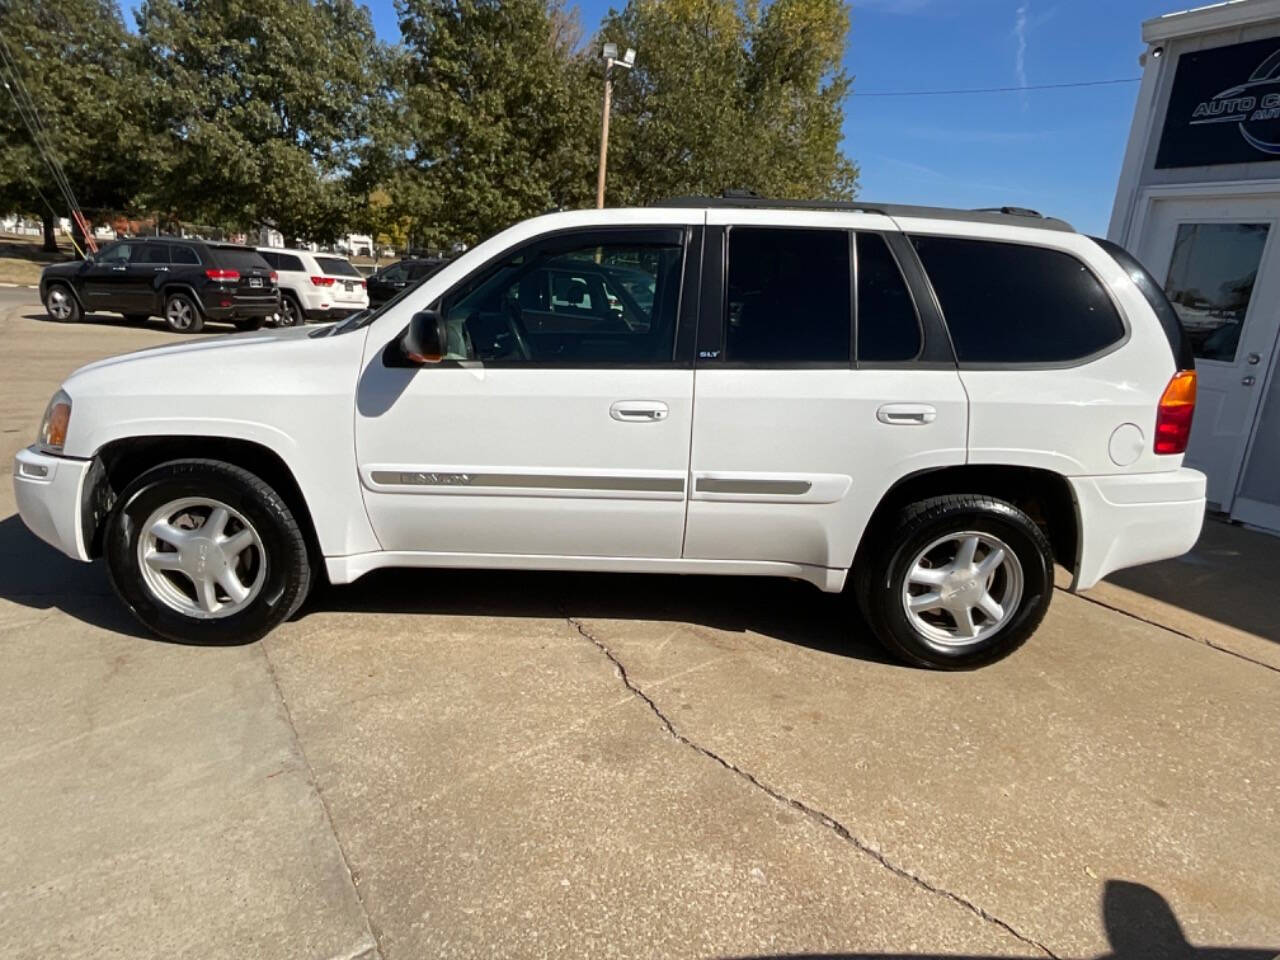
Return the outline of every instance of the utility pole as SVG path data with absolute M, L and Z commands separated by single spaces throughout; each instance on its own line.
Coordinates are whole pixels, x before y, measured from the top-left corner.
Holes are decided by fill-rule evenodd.
M 629 69 L 634 66 L 636 51 L 631 48 L 627 49 L 623 58 L 619 60 L 617 44 L 607 43 L 603 45 L 602 58 L 605 62 L 601 141 L 600 145 L 596 204 L 597 208 L 603 208 L 604 204 L 609 130 L 612 94 L 612 85 L 611 70 L 616 65 Z

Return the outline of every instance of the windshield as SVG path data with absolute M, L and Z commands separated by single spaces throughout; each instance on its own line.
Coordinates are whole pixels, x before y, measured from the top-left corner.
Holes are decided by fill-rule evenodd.
M 390 308 L 397 304 L 408 294 L 417 288 L 421 284 L 414 284 L 400 291 L 393 297 L 377 307 L 364 310 L 351 315 L 338 324 L 323 328 L 324 335 L 334 335 L 343 334 L 366 327 Z

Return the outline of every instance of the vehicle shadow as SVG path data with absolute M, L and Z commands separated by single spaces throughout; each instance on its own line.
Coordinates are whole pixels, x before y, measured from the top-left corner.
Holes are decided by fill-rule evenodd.
M 1099 956 L 1096 960 L 1275 960 L 1280 954 L 1280 948 L 1197 946 L 1189 943 L 1169 903 L 1156 891 L 1144 885 L 1120 880 L 1109 880 L 1105 885 L 1102 901 L 1102 920 L 1111 951 Z M 906 954 L 854 953 L 771 954 L 738 957 L 733 960 L 996 960 L 996 956 L 922 952 Z M 1027 952 L 1026 957 L 1044 957 L 1042 953 Z
M 326 611 L 505 617 L 572 617 L 686 622 L 729 632 L 752 631 L 815 650 L 897 666 L 878 646 L 847 596 L 824 594 L 808 584 L 767 578 L 462 570 L 399 569 L 373 572 L 352 585 L 334 586 L 319 582 L 295 620 Z M 0 520 L 0 599 L 35 609 L 57 609 L 87 624 L 137 637 L 159 640 L 136 623 L 111 590 L 102 561 L 86 564 L 71 560 L 30 533 L 17 515 Z
M 363 611 L 497 617 L 553 617 L 680 622 L 731 632 L 755 632 L 814 650 L 897 666 L 875 641 L 849 596 L 826 594 L 806 583 L 771 578 L 644 574 L 574 573 L 521 571 L 400 569 L 377 571 L 347 586 L 318 585 L 299 617 L 327 611 L 356 612 Z
M 1196 547 L 1182 557 L 1119 571 L 1106 578 L 1108 582 L 1167 604 L 1280 644 L 1280 623 L 1275 616 L 1275 578 L 1280 566 L 1280 537 L 1247 529 L 1219 518 L 1208 517 Z
M 112 591 L 101 560 L 87 565 L 65 556 L 30 533 L 16 514 L 0 520 L 0 600 L 39 610 L 57 609 L 87 624 L 138 638 L 153 638 L 131 616 Z
M 104 326 L 137 329 L 141 327 L 155 325 L 158 329 L 163 328 L 163 324 L 156 318 L 145 324 L 134 323 L 117 314 L 86 314 L 76 323 Z M 29 312 L 20 314 L 21 319 L 59 325 L 63 325 L 52 318 L 42 310 L 34 309 Z

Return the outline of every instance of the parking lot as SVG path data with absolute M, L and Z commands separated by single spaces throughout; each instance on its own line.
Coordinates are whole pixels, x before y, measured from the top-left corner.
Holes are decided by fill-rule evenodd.
M 1239 562 L 1238 542 L 1277 558 L 1276 541 L 1214 525 L 1187 562 L 1193 589 L 1172 612 L 1159 574 L 1134 574 L 1083 598 L 1059 591 L 1044 627 L 1013 658 L 974 673 L 938 674 L 905 668 L 883 657 L 839 599 L 787 581 L 397 570 L 318 592 L 295 619 L 258 644 L 207 649 L 164 643 L 141 633 L 113 597 L 101 564 L 79 565 L 38 542 L 15 516 L 9 471 L 59 380 L 84 361 L 176 339 L 156 322 L 144 329 L 104 316 L 74 327 L 44 322 L 33 290 L 0 290 L 0 657 L 0 957 L 387 958 L 530 956 L 687 957 L 847 956 L 1192 957 L 1192 945 L 1270 960 L 1280 949 L 1280 634 L 1268 616 L 1275 596 L 1250 595 L 1213 564 Z M 1241 592 L 1230 624 L 1196 597 L 1231 588 Z

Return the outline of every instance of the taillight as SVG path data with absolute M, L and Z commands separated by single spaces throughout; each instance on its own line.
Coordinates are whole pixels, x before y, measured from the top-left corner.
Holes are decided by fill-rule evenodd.
M 367 289 L 367 281 L 365 280 L 360 280 L 360 285 L 362 289 Z
M 278 281 L 278 271 L 271 271 L 269 275 L 271 283 L 276 284 Z
M 205 271 L 207 278 L 218 281 L 238 281 L 240 277 L 239 271 L 233 269 L 219 268 L 210 268 Z
M 317 276 L 311 276 L 310 279 L 313 285 L 320 287 L 328 287 L 333 285 L 335 281 L 333 277 Z
M 1154 452 L 1158 454 L 1183 454 L 1187 448 L 1196 402 L 1196 374 L 1194 370 L 1184 370 L 1176 373 L 1167 386 L 1160 400 L 1156 419 Z

